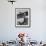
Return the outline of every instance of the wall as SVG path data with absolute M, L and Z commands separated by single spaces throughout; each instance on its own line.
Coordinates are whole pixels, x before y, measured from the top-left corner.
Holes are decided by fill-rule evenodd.
M 46 12 L 45 7 L 45 0 L 44 1 L 42 0 L 17 0 L 16 4 L 15 2 L 13 6 L 11 3 L 7 2 L 7 0 L 0 0 L 0 41 L 5 40 L 5 41 L 8 40 L 15 40 L 19 32 L 24 32 L 29 34 L 31 38 L 31 39 L 39 41 L 42 40 L 46 40 L 46 36 L 45 38 L 46 32 L 45 34 L 46 30 L 45 32 L 46 28 L 45 29 L 46 26 L 46 20 L 45 22 L 46 18 L 46 15 L 45 10 Z M 15 8 L 31 8 L 31 27 L 29 28 L 16 28 L 15 25 Z

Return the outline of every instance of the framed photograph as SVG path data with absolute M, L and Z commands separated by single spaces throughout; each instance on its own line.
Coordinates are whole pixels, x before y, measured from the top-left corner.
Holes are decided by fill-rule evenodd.
M 29 8 L 15 8 L 15 26 L 18 27 L 30 27 L 31 25 L 31 9 Z

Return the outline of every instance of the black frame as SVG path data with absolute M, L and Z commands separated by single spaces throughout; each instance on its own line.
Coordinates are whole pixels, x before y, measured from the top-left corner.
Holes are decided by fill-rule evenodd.
M 31 27 L 31 9 L 29 8 L 15 8 L 15 27 L 20 28 L 27 28 Z M 28 20 L 29 18 L 29 23 L 27 24 L 30 24 L 26 26 L 26 25 L 21 26 L 23 25 L 18 26 L 16 23 L 17 21 L 16 16 L 17 18 L 16 11 L 18 9 L 28 9 L 29 10 L 29 14 L 28 12 L 29 16 Z

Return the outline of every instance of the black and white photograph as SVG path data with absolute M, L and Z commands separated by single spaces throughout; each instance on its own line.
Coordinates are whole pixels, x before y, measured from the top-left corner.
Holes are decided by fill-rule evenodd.
M 31 23 L 30 19 L 31 21 L 30 9 L 31 8 L 17 8 L 15 9 L 16 15 L 15 14 L 16 18 L 15 16 L 16 22 L 15 20 L 16 24 L 15 23 L 16 27 L 30 27 L 30 21 Z

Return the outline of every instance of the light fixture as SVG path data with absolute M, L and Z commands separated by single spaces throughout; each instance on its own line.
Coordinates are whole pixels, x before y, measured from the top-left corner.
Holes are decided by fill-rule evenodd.
M 12 4 L 17 1 L 14 0 L 8 0 L 8 2 L 11 2 Z

